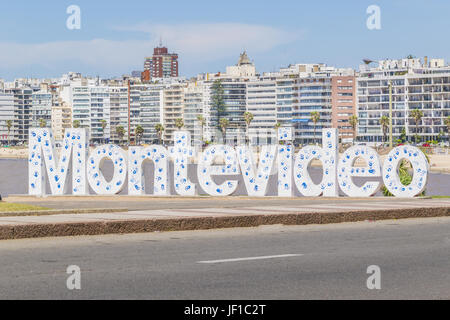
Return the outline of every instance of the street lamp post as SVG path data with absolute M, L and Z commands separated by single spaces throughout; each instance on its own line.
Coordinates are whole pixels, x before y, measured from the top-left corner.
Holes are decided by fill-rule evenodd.
M 393 145 L 392 126 L 392 83 L 390 79 L 388 83 L 389 89 L 389 148 L 392 149 Z

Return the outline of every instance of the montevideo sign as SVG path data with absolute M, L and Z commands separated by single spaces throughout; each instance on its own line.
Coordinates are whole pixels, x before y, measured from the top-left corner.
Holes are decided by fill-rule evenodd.
M 429 167 L 426 157 L 418 148 L 407 145 L 397 147 L 389 152 L 381 168 L 379 155 L 370 147 L 358 145 L 349 148 L 339 158 L 338 151 L 338 129 L 325 129 L 322 133 L 323 146 L 306 146 L 294 154 L 293 145 L 262 145 L 258 162 L 249 146 L 244 145 L 234 148 L 228 145 L 210 145 L 198 156 L 197 176 L 200 189 L 212 196 L 230 196 L 237 190 L 238 180 L 232 178 L 218 185 L 212 177 L 221 175 L 234 176 L 241 175 L 249 196 L 262 197 L 267 195 L 269 178 L 273 174 L 277 174 L 277 196 L 282 197 L 291 197 L 296 187 L 303 196 L 312 196 L 339 197 L 339 187 L 347 196 L 358 197 L 370 197 L 378 191 L 383 184 L 396 197 L 413 197 L 422 193 L 426 186 Z M 154 164 L 154 179 L 152 195 L 159 196 L 170 196 L 173 185 L 176 195 L 185 196 L 196 196 L 200 190 L 188 177 L 188 168 L 195 153 L 191 146 L 189 131 L 178 131 L 174 133 L 174 146 L 169 148 L 158 145 L 143 147 L 131 147 L 126 151 L 119 146 L 110 144 L 97 147 L 88 155 L 88 150 L 85 129 L 66 129 L 60 155 L 56 159 L 52 134 L 50 129 L 30 129 L 29 146 L 29 194 L 38 196 L 45 195 L 46 178 L 49 182 L 51 195 L 62 195 L 70 193 L 74 195 L 89 195 L 89 187 L 98 195 L 113 195 L 121 192 L 128 180 L 128 195 L 145 195 L 143 162 L 151 160 Z M 413 172 L 412 182 L 406 186 L 401 183 L 398 171 L 400 164 L 404 158 L 412 164 Z M 313 159 L 321 160 L 323 171 L 322 181 L 317 184 L 312 181 L 307 168 Z M 113 160 L 114 172 L 111 180 L 107 181 L 101 171 L 102 164 L 107 159 Z M 353 177 L 364 177 L 369 179 L 360 187 L 353 182 Z M 278 135 L 280 140 L 284 140 L 289 135 L 280 128 Z M 364 160 L 365 166 L 355 166 L 355 161 L 360 158 Z M 69 172 L 72 178 L 72 189 L 67 191 Z M 222 158 L 224 164 L 214 165 L 216 157 Z M 169 176 L 169 161 L 173 162 L 173 175 Z M 372 180 L 381 177 L 383 182 Z

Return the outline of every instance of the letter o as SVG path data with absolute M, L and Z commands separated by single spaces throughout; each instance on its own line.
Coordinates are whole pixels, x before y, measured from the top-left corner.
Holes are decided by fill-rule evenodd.
M 383 181 L 386 188 L 396 197 L 413 197 L 423 192 L 426 186 L 429 167 L 426 157 L 422 151 L 415 147 L 406 145 L 394 148 L 387 156 L 383 165 Z M 412 165 L 413 171 L 413 177 L 411 183 L 406 186 L 401 183 L 398 170 L 403 159 L 409 160 Z
M 125 151 L 121 148 L 115 145 L 106 145 L 95 148 L 89 157 L 87 167 L 88 167 L 87 174 L 89 184 L 96 194 L 110 195 L 119 193 L 123 188 L 126 180 L 127 170 L 127 157 Z M 108 183 L 105 179 L 100 169 L 106 158 L 113 160 L 114 170 L 113 178 Z

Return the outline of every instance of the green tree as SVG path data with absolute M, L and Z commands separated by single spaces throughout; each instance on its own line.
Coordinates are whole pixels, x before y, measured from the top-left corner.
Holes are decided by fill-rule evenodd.
M 225 118 L 221 118 L 219 121 L 221 131 L 222 131 L 223 135 L 223 139 L 224 145 L 226 142 L 226 134 L 227 128 L 229 125 L 229 120 Z
M 277 130 L 281 127 L 281 123 L 279 122 L 278 122 L 274 125 L 274 129 Z
M 382 115 L 379 121 L 381 126 L 382 126 L 383 137 L 383 142 L 386 143 L 387 141 L 387 134 L 389 126 L 389 117 L 385 115 Z
M 220 120 L 224 115 L 226 111 L 226 108 L 224 100 L 224 90 L 222 82 L 220 79 L 214 81 L 211 87 L 211 93 L 212 91 L 211 99 L 212 109 L 216 111 L 217 113 L 217 126 L 219 129 L 220 125 Z
M 103 119 L 99 121 L 101 122 L 101 127 L 103 139 L 104 143 L 105 141 L 105 130 L 107 126 L 107 121 Z
M 420 123 L 423 116 L 423 112 L 421 110 L 417 109 L 414 109 L 410 111 L 410 117 L 414 118 L 416 130 L 415 131 L 415 141 L 416 145 L 419 143 L 419 139 L 420 137 L 418 133 L 419 133 L 419 123 Z
M 182 118 L 177 118 L 175 121 L 175 125 L 178 129 L 179 131 L 182 127 L 183 129 L 184 123 L 184 122 Z
M 10 132 L 13 125 L 13 121 L 11 120 L 6 120 L 6 125 L 8 133 L 8 145 L 10 145 Z
M 81 123 L 80 122 L 79 120 L 74 120 L 73 123 L 73 128 L 80 128 Z
M 117 126 L 116 129 L 116 134 L 118 135 L 119 139 L 119 144 L 121 143 L 125 134 L 125 130 L 123 126 Z
M 39 120 L 39 124 L 40 128 L 45 128 L 47 125 L 47 123 L 45 119 L 41 118 Z
M 249 141 L 249 129 L 250 125 L 254 118 L 254 115 L 250 112 L 244 112 L 244 118 L 246 125 L 246 140 Z
M 349 122 L 352 128 L 353 132 L 353 145 L 356 138 L 356 134 L 358 122 L 358 117 L 355 115 L 353 115 L 349 117 Z
M 401 133 L 399 139 L 399 143 L 405 143 L 407 139 L 406 133 L 406 129 L 404 128 L 402 128 Z
M 446 116 L 448 117 L 444 119 L 444 124 L 446 125 L 447 129 L 447 133 L 449 141 L 450 144 L 450 116 Z
M 310 113 L 310 119 L 313 123 L 314 129 L 314 142 L 316 139 L 316 126 L 320 119 L 320 113 L 316 111 L 314 111 Z
M 140 143 L 144 133 L 144 130 L 142 126 L 138 125 L 135 130 L 135 136 L 136 144 L 139 145 L 140 145 Z
M 159 123 L 155 125 L 155 130 L 157 134 L 161 145 L 162 145 L 162 135 L 165 129 L 163 125 L 160 123 Z

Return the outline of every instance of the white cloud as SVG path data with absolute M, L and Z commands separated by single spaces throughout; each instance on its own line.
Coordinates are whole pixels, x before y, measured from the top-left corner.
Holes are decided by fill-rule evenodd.
M 187 24 L 171 25 L 163 25 L 144 23 L 129 27 L 117 27 L 116 30 L 146 32 L 155 40 L 161 37 L 165 44 L 187 56 L 195 56 L 200 55 L 202 59 L 214 60 L 227 57 L 231 54 L 236 55 L 245 48 L 250 51 L 257 53 L 267 51 L 279 45 L 285 44 L 297 40 L 303 33 L 303 31 L 288 31 L 281 29 L 268 26 L 236 23 Z
M 201 66 L 208 62 L 239 56 L 238 55 L 244 48 L 251 54 L 263 53 L 277 46 L 295 41 L 303 35 L 302 31 L 289 31 L 268 26 L 234 23 L 194 24 L 162 25 L 155 25 L 143 23 L 138 25 L 125 27 L 115 27 L 115 31 L 122 31 L 143 32 L 149 35 L 148 40 L 128 40 L 120 41 L 100 39 L 81 41 L 62 41 L 33 44 L 0 42 L 0 61 L 6 62 L 2 69 L 12 71 L 28 66 L 34 66 L 41 71 L 46 69 L 54 71 L 55 67 L 68 69 L 60 70 L 61 73 L 69 71 L 78 71 L 78 67 L 88 68 L 94 73 L 119 75 L 123 72 L 142 67 L 144 57 L 152 54 L 153 48 L 161 36 L 164 43 L 170 50 L 178 53 L 182 61 L 181 70 L 204 72 L 217 70 L 206 70 Z

